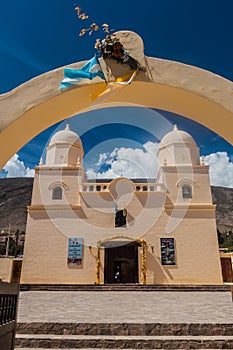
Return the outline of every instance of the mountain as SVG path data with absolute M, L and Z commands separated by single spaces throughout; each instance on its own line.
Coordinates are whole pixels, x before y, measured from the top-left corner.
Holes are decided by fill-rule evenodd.
M 31 202 L 31 197 L 33 181 L 33 178 L 0 178 L 0 231 L 4 230 L 8 228 L 10 223 L 12 226 L 12 233 L 18 229 L 21 232 L 26 230 L 27 206 L 29 206 Z M 217 205 L 216 218 L 217 222 L 217 226 L 220 232 L 233 231 L 233 189 L 215 186 L 211 186 L 213 203 Z
M 18 228 L 20 232 L 25 231 L 26 226 L 27 214 L 27 207 L 31 202 L 31 196 L 32 192 L 33 178 L 1 178 L 0 181 L 0 231 L 8 229 L 9 225 L 12 225 L 11 231 L 15 232 Z
M 217 226 L 218 230 L 222 233 L 223 232 L 233 231 L 233 188 L 227 188 L 215 186 L 211 187 L 213 203 L 217 205 L 216 216 Z

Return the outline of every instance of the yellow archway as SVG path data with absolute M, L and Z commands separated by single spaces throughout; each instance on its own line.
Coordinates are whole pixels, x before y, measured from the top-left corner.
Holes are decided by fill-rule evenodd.
M 201 69 L 176 62 L 148 57 L 143 57 L 146 64 L 146 71 L 138 74 L 134 82 L 106 97 L 105 102 L 109 106 L 114 106 L 118 104 L 129 105 L 133 104 L 165 110 L 185 116 L 202 124 L 217 133 L 233 145 L 233 134 L 232 130 L 233 116 L 233 83 L 217 75 Z M 94 106 L 90 96 L 104 90 L 106 83 L 92 83 L 64 93 L 59 92 L 59 85 L 63 75 L 63 67 L 37 77 L 6 94 L 0 95 L 0 170 L 10 158 L 15 153 L 32 138 L 40 132 L 57 122 L 81 112 L 103 107 L 103 103 Z M 122 32 L 130 39 L 136 33 L 128 32 Z M 79 62 L 70 66 L 81 68 L 84 62 Z M 142 49 L 141 40 L 139 36 L 140 45 L 134 44 Z

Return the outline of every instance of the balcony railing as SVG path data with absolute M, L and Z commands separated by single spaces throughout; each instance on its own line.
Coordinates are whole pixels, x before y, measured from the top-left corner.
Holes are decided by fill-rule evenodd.
M 166 190 L 164 185 L 163 184 L 149 183 L 134 183 L 134 191 L 137 192 L 165 192 Z M 82 191 L 85 192 L 109 192 L 109 187 L 110 183 L 99 183 L 92 182 L 94 183 L 83 183 L 82 186 Z

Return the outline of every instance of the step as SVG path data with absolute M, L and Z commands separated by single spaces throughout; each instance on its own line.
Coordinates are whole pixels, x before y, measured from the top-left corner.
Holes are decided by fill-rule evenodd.
M 93 335 L 126 336 L 169 336 L 233 336 L 233 323 L 220 324 L 208 323 L 133 323 L 53 323 L 34 322 L 30 323 L 17 323 L 17 334 L 44 334 L 67 335 Z
M 81 335 L 66 335 L 44 334 L 16 334 L 16 348 L 28 347 L 33 349 L 42 347 L 45 348 L 56 348 L 60 349 L 69 348 L 79 349 L 88 348 L 102 348 L 111 349 L 120 348 L 127 349 L 131 348 L 136 349 L 200 349 L 226 349 L 233 348 L 233 336 L 175 336 L 125 336 Z
M 80 285 L 48 284 L 20 284 L 20 291 L 147 291 L 145 292 L 152 291 L 186 291 L 188 292 L 193 291 L 197 291 L 223 292 L 227 292 L 231 291 L 231 284 L 211 285 L 191 285 L 181 284 L 177 285 L 163 284 L 148 285 L 130 284 L 119 284 L 97 285 L 92 285 L 88 284 L 84 285 Z

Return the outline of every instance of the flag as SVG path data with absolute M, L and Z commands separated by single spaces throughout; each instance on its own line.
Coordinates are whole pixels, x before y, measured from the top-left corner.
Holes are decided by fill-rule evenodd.
M 96 101 L 97 104 L 102 103 L 104 103 L 109 97 L 120 89 L 124 88 L 123 87 L 131 84 L 136 76 L 138 69 L 131 73 L 119 77 L 113 82 L 109 82 L 104 89 L 99 92 L 95 94 L 91 94 L 91 97 L 92 101 Z
M 135 77 L 138 71 L 138 69 L 136 69 L 133 73 L 133 74 L 130 73 L 119 77 L 116 79 L 116 83 L 121 84 L 131 84 Z
M 86 63 L 84 65 L 81 69 L 71 68 L 65 68 L 64 71 L 64 78 L 61 83 L 60 86 L 60 90 L 63 91 L 75 86 L 81 83 L 88 83 L 88 82 L 96 77 L 98 77 L 103 80 L 105 80 L 105 78 L 98 61 L 96 57 L 94 57 Z

